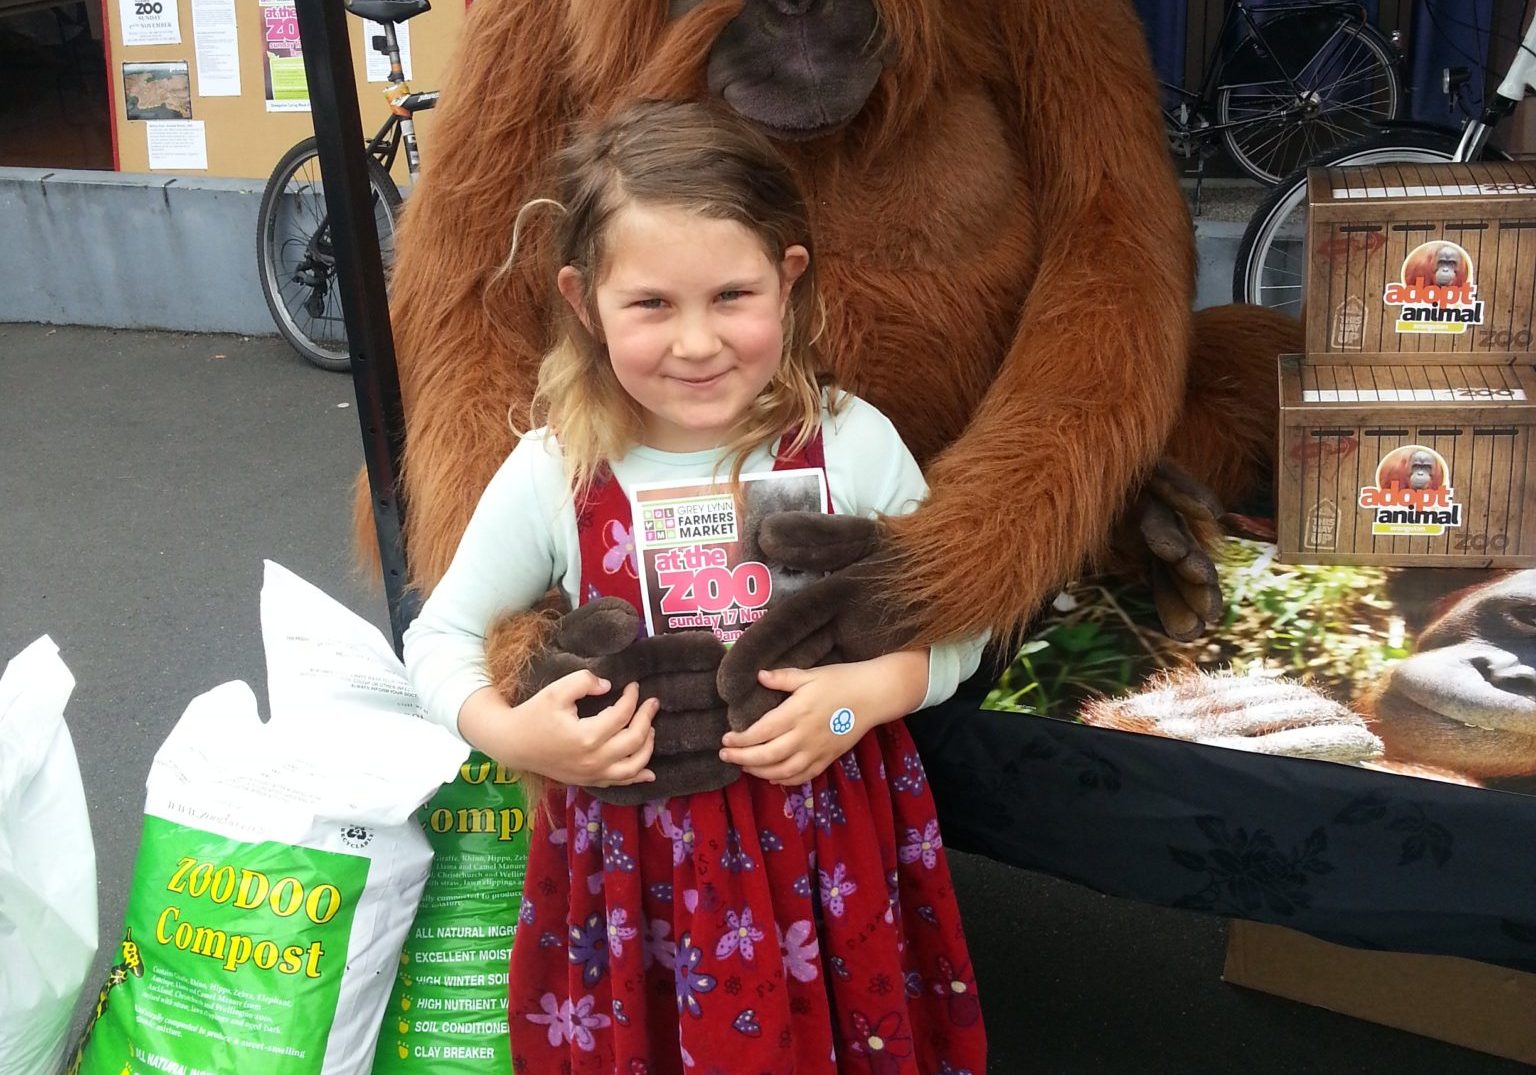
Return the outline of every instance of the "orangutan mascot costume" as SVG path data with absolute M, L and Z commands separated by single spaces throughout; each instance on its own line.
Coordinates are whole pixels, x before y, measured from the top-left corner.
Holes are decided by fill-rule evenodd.
M 808 202 L 827 324 L 820 348 L 838 382 L 889 415 L 925 470 L 933 493 L 916 514 L 880 525 L 881 570 L 827 579 L 844 587 L 810 626 L 763 619 L 731 651 L 738 683 L 755 682 L 738 650 L 762 663 L 856 657 L 853 644 L 806 646 L 805 631 L 845 641 L 899 609 L 906 645 L 984 629 L 1012 638 L 1065 583 L 1104 558 L 1117 531 L 1144 535 L 1165 621 L 1174 633 L 1194 634 L 1213 617 L 1213 573 L 1186 520 L 1212 514 L 1170 459 L 1224 501 L 1245 494 L 1261 477 L 1274 444 L 1276 353 L 1300 349 L 1297 325 L 1254 308 L 1225 308 L 1193 317 L 1194 235 L 1169 161 L 1141 26 L 1125 0 L 475 0 L 433 133 L 422 181 L 408 203 L 391 286 L 406 418 L 406 542 L 414 583 L 427 591 L 442 577 L 481 492 L 525 425 L 556 290 L 537 226 L 511 272 L 500 274 L 519 207 L 552 191 L 550 160 L 574 125 L 633 99 L 716 98 L 775 138 L 799 173 Z M 573 644 L 530 613 L 501 625 L 487 642 L 493 676 L 515 698 L 528 686 L 530 656 Z M 754 649 L 747 641 L 768 631 L 800 633 Z

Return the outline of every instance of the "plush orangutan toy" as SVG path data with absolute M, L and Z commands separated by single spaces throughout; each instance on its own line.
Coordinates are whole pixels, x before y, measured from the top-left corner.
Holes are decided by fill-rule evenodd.
M 925 469 L 933 493 L 917 512 L 825 550 L 825 529 L 792 518 L 762 534 L 784 559 L 843 568 L 804 592 L 796 615 L 764 618 L 732 650 L 718 681 L 738 725 L 765 709 L 753 666 L 871 656 L 869 650 L 989 629 L 1001 638 L 1016 633 L 1065 582 L 1106 558 L 1116 532 L 1141 535 L 1166 623 L 1174 634 L 1194 635 L 1220 611 L 1213 573 L 1188 524 L 1216 511 L 1185 471 L 1222 500 L 1244 493 L 1262 473 L 1275 435 L 1275 354 L 1300 348 L 1294 323 L 1245 307 L 1192 316 L 1193 234 L 1168 158 L 1140 24 L 1124 0 L 474 0 L 432 134 L 423 181 L 409 200 L 391 287 L 406 416 L 407 546 L 415 583 L 429 590 L 444 572 L 481 492 L 525 425 L 555 288 L 539 226 L 530 227 L 511 271 L 500 273 L 519 207 L 552 191 L 550 159 L 575 125 L 634 99 L 716 98 L 778 140 L 799 174 L 809 202 L 826 327 L 819 347 L 838 382 L 888 414 Z M 518 697 L 554 647 L 554 672 L 622 645 L 625 626 L 584 641 L 579 612 L 557 635 L 532 614 L 501 625 L 487 644 L 497 684 Z M 689 677 L 656 676 L 665 710 L 721 706 L 712 662 Z M 666 645 L 602 674 L 647 677 L 670 669 Z

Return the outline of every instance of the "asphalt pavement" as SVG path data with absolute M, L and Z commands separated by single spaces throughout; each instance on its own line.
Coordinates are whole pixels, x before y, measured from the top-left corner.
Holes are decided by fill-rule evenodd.
M 139 837 L 144 779 L 155 751 L 191 698 L 229 679 L 244 679 L 265 702 L 265 674 L 257 611 L 263 558 L 277 560 L 384 629 L 384 598 L 355 570 L 350 546 L 349 489 L 363 454 L 350 378 L 310 368 L 276 339 L 0 324 L 0 661 L 44 633 L 51 635 L 78 682 L 67 712 L 89 799 L 98 872 L 103 943 L 82 1010 L 113 955 Z M 1529 1071 L 1525 1066 L 1221 983 L 1223 922 L 1211 916 L 1140 905 L 981 858 L 951 856 L 990 1037 L 993 1075 L 1123 1073 L 1183 1075 L 1342 1073 L 1489 1075 Z

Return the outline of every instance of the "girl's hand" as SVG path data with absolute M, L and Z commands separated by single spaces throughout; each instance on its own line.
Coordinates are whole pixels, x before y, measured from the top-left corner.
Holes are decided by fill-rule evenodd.
M 835 759 L 853 747 L 870 728 L 904 717 L 921 703 L 928 685 L 928 650 L 908 650 L 857 663 L 827 665 L 809 669 L 784 668 L 760 671 L 759 680 L 764 687 L 791 695 L 743 732 L 726 733 L 720 759 L 741 766 L 745 772 L 779 785 L 798 786 L 821 774 Z M 846 715 L 833 719 L 844 709 L 852 712 L 851 728 Z
M 654 781 L 654 774 L 648 767 L 655 741 L 652 723 L 660 704 L 654 698 L 638 704 L 639 688 L 632 682 L 614 703 L 592 717 L 580 718 L 575 705 L 583 698 L 608 693 L 611 683 L 584 669 L 555 680 L 519 706 L 509 706 L 493 688 L 484 688 L 467 699 L 460 711 L 458 727 L 466 740 L 510 769 L 536 773 L 563 784 L 587 787 L 601 787 Z

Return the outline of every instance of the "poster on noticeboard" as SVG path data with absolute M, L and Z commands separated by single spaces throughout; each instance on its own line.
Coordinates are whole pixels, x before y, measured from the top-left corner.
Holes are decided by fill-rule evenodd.
M 262 15 L 266 112 L 307 112 L 311 110 L 295 7 L 292 2 L 262 2 L 261 7 Z

